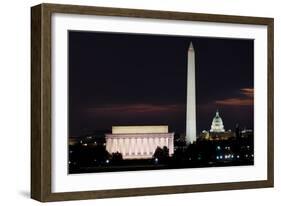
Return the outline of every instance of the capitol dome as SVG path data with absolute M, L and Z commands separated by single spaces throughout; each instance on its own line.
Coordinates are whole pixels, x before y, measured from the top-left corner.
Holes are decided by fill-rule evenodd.
M 220 116 L 219 117 L 219 113 L 217 110 L 215 117 L 213 119 L 210 132 L 220 133 L 221 132 L 225 132 L 223 122 Z

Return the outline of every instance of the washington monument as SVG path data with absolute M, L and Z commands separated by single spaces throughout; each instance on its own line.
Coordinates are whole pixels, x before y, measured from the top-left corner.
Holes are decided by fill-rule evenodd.
M 186 143 L 191 143 L 196 141 L 196 102 L 195 81 L 195 53 L 194 48 L 192 42 L 191 42 L 189 46 L 188 52 L 188 56 L 187 77 L 187 97 L 186 118 Z

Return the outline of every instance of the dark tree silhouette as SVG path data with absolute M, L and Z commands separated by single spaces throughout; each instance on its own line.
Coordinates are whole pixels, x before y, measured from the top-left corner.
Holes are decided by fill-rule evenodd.
M 163 148 L 157 147 L 154 153 L 153 157 L 157 162 L 162 163 L 167 163 L 169 159 L 169 150 L 165 145 Z
M 118 152 L 112 153 L 112 162 L 113 164 L 117 164 L 121 162 L 122 162 L 123 158 L 122 153 L 121 153 L 117 151 Z

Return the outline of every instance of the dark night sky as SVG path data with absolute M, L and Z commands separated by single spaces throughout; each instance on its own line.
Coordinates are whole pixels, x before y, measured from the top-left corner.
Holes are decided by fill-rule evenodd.
M 112 125 L 169 125 L 169 130 L 176 132 L 185 132 L 186 104 L 187 58 L 187 51 L 191 40 L 195 48 L 196 74 L 197 128 L 198 133 L 203 130 L 209 130 L 216 110 L 218 108 L 226 129 L 233 129 L 236 123 L 251 128 L 253 127 L 253 87 L 254 83 L 253 76 L 254 72 L 253 55 L 254 40 L 211 38 L 199 38 L 184 36 L 174 36 L 146 35 L 69 31 L 69 136 L 77 136 L 89 133 L 95 130 L 110 129 Z

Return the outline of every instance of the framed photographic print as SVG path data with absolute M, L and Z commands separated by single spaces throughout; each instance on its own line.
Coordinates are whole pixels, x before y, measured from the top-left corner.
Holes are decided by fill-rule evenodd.
M 49 4 L 41 4 L 31 8 L 31 90 L 32 94 L 31 177 L 31 197 L 42 202 L 68 200 L 179 193 L 273 187 L 274 172 L 273 163 L 273 19 L 267 18 L 128 9 Z

